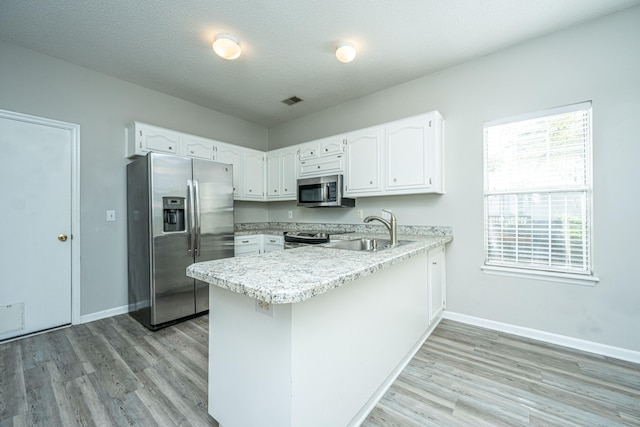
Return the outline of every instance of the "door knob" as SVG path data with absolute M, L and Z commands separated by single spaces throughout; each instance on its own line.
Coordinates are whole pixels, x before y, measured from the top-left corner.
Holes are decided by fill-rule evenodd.
M 67 240 L 68 236 L 65 234 L 59 234 L 58 236 L 58 240 L 63 241 L 63 242 Z

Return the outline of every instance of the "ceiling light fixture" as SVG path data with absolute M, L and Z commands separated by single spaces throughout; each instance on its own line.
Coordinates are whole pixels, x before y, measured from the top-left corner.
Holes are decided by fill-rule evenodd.
M 346 42 L 339 43 L 335 53 L 336 57 L 340 62 L 345 63 L 351 62 L 356 56 L 356 50 L 353 44 L 354 43 Z
M 213 44 L 213 49 L 216 54 L 222 58 L 227 60 L 231 60 L 235 59 L 239 57 L 241 53 L 241 48 L 238 39 L 230 34 L 223 33 L 216 35 Z

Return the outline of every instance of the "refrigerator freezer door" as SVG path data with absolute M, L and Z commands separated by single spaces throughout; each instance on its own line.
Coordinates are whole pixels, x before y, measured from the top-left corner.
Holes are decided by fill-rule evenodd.
M 151 189 L 152 231 L 152 255 L 151 308 L 151 324 L 156 325 L 195 314 L 194 281 L 185 274 L 186 267 L 194 261 L 189 249 L 190 242 L 189 233 L 193 226 L 190 212 L 186 212 L 186 231 L 164 231 L 164 220 L 163 197 L 171 197 L 189 199 L 187 182 L 192 178 L 192 164 L 190 159 L 154 153 L 150 155 L 151 180 L 150 185 Z
M 199 231 L 196 241 L 197 246 L 195 262 L 199 262 L 230 257 L 234 257 L 233 176 L 232 165 L 193 159 L 193 178 L 197 183 L 199 197 L 196 214 Z M 196 291 L 196 313 L 208 310 L 208 283 L 195 280 Z

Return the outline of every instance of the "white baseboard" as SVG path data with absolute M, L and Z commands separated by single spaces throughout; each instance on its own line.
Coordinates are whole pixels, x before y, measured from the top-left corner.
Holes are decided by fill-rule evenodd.
M 584 340 L 533 329 L 518 326 L 448 311 L 443 312 L 443 318 L 511 334 L 583 351 L 640 364 L 640 352 Z
M 129 312 L 129 308 L 128 304 L 123 306 L 114 308 L 85 315 L 80 315 L 80 324 L 86 323 L 118 315 L 127 313 Z

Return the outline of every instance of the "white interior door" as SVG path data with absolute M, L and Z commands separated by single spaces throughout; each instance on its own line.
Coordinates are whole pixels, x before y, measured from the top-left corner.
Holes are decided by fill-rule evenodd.
M 46 124 L 12 118 L 0 115 L 0 156 L 2 163 L 0 169 L 2 225 L 0 283 L 0 340 L 6 339 L 71 323 L 72 315 L 72 256 L 71 252 L 72 222 L 72 151 L 74 134 L 70 129 Z

